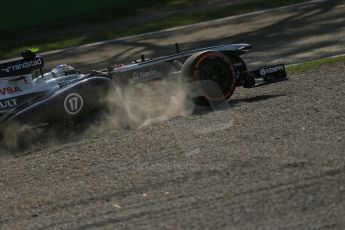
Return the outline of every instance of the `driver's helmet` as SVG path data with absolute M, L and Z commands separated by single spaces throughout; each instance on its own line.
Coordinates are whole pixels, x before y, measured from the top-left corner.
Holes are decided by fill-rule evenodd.
M 62 77 L 75 74 L 77 73 L 72 66 L 66 65 L 67 64 L 63 64 L 59 65 L 51 71 L 52 75 L 57 78 L 60 77 Z

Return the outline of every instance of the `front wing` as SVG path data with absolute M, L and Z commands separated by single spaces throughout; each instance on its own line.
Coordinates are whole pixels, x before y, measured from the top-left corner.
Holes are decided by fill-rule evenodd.
M 278 65 L 272 66 L 266 66 L 249 72 L 250 76 L 254 78 L 255 84 L 252 85 L 252 87 L 257 87 L 265 85 L 279 82 L 283 81 L 288 80 L 288 77 L 285 68 L 286 67 L 282 64 Z

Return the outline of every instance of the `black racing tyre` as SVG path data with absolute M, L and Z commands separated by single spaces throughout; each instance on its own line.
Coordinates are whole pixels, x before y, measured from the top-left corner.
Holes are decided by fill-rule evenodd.
M 212 103 L 218 104 L 226 101 L 230 98 L 234 91 L 236 86 L 236 78 L 233 64 L 228 57 L 221 53 L 216 51 L 204 51 L 195 54 L 188 58 L 184 64 L 182 68 L 182 73 L 184 77 L 188 79 L 189 82 L 195 82 L 198 89 L 199 90 L 198 97 L 194 98 L 194 102 L 199 105 L 206 106 Z M 213 82 L 217 84 L 209 84 Z

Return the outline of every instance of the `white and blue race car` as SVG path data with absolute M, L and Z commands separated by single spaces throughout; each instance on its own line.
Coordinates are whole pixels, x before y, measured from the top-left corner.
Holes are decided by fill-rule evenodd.
M 216 103 L 228 100 L 234 92 L 235 88 L 240 86 L 251 88 L 287 80 L 285 69 L 284 65 L 268 66 L 251 71 L 248 70 L 246 64 L 240 56 L 250 50 L 251 46 L 247 44 L 231 44 L 208 47 L 181 52 L 177 43 L 176 46 L 176 54 L 150 59 L 141 56 L 141 59 L 129 64 L 111 66 L 106 69 L 83 74 L 77 71 L 71 66 L 64 64 L 58 66 L 49 72 L 43 73 L 44 59 L 31 50 L 23 51 L 21 59 L 0 64 L 0 130 L 13 123 L 36 125 L 43 124 L 47 125 L 55 123 L 74 124 L 77 120 L 87 118 L 94 110 L 101 110 L 105 107 L 103 99 L 114 86 L 125 86 L 167 78 L 173 78 L 181 75 L 185 81 L 197 83 L 201 93 L 195 98 L 195 102 L 201 104 Z M 217 90 L 213 89 L 210 85 L 217 85 Z

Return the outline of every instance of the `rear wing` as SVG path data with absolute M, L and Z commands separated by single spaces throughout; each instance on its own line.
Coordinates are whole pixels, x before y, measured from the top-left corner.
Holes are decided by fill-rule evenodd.
M 42 57 L 38 56 L 32 56 L 30 57 L 24 57 L 23 59 L 0 64 L 0 79 L 17 77 L 20 76 L 30 74 L 34 71 L 37 70 L 42 70 L 44 66 L 44 62 Z

